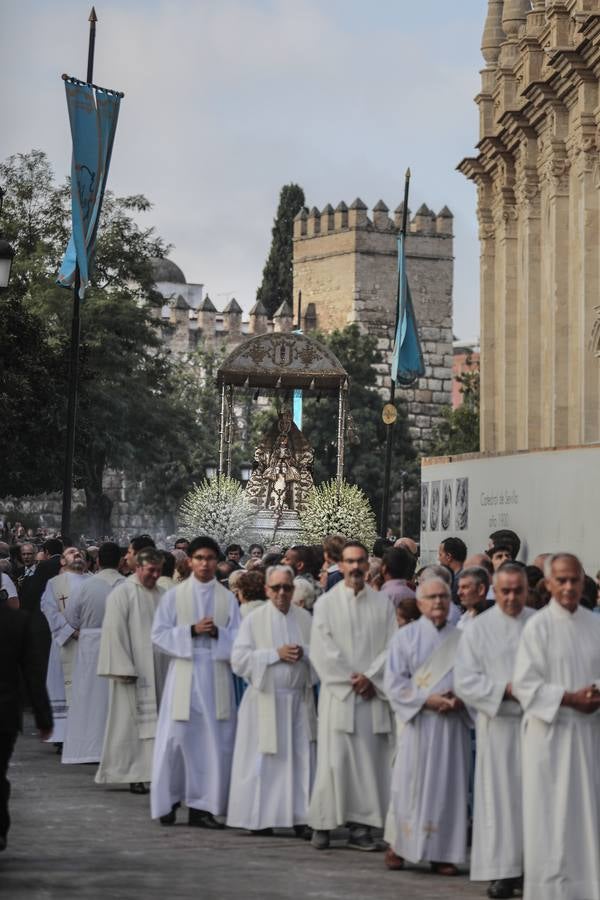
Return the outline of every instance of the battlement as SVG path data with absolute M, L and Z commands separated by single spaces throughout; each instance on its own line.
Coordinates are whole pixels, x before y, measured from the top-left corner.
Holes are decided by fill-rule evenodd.
M 294 222 L 294 241 L 301 241 L 312 238 L 359 230 L 397 235 L 401 229 L 403 216 L 403 203 L 396 206 L 392 219 L 389 207 L 380 199 L 373 208 L 371 218 L 367 206 L 359 197 L 349 206 L 342 200 L 335 208 L 329 203 L 320 212 L 316 206 L 310 209 L 303 207 L 296 216 Z M 446 205 L 437 214 L 423 203 L 412 218 L 409 209 L 408 230 L 410 234 L 453 237 L 453 215 Z

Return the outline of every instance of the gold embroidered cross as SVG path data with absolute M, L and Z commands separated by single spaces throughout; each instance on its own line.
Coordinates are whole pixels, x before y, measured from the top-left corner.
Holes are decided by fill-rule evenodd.
M 402 824 L 401 829 L 404 835 L 409 839 L 412 835 L 413 830 L 411 826 L 408 822 L 406 822 Z
M 430 672 L 429 672 L 415 678 L 415 683 L 418 688 L 423 689 L 427 689 L 430 685 L 432 676 Z
M 429 836 L 437 832 L 438 828 L 430 821 L 424 826 L 424 832 Z

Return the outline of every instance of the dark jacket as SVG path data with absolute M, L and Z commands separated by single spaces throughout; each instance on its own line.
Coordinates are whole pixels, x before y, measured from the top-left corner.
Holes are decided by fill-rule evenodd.
M 24 680 L 32 706 L 37 727 L 41 730 L 51 730 L 53 722 L 50 704 L 45 685 L 46 672 L 42 660 L 37 652 L 29 617 L 21 611 L 12 609 L 6 606 L 0 606 L 0 733 L 14 733 L 22 729 L 22 705 L 20 693 L 20 675 Z

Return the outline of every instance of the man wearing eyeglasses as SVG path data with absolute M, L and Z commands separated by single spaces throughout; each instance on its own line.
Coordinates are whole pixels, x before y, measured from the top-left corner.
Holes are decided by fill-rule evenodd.
M 330 831 L 346 824 L 350 827 L 349 848 L 366 851 L 378 849 L 370 829 L 382 827 L 388 806 L 393 746 L 391 712 L 383 688 L 384 667 L 388 646 L 397 629 L 394 607 L 389 598 L 371 589 L 364 581 L 369 567 L 367 547 L 356 541 L 347 541 L 343 548 L 339 566 L 344 579 L 316 601 L 309 656 L 320 678 L 318 746 L 315 785 L 310 805 L 309 824 L 314 830 L 312 841 L 314 848 L 321 850 L 329 846 Z
M 224 827 L 236 725 L 236 709 L 230 660 L 232 648 L 240 623 L 239 607 L 235 596 L 218 582 L 215 577 L 220 553 L 218 543 L 208 536 L 193 538 L 187 550 L 193 575 L 165 593 L 157 611 L 152 630 L 153 644 L 171 658 L 158 724 L 152 769 L 151 816 L 160 819 L 162 825 L 174 825 L 178 806 L 184 801 L 188 808 L 188 825 L 219 830 Z
M 294 572 L 289 566 L 278 565 L 267 569 L 266 590 L 268 602 L 244 619 L 232 651 L 232 665 L 234 672 L 250 684 L 242 699 L 233 763 L 227 822 L 229 826 L 245 828 L 257 834 L 271 834 L 273 828 L 294 828 L 298 837 L 310 837 L 307 826 L 309 798 L 314 773 L 316 722 L 309 651 L 312 618 L 307 611 L 293 604 Z

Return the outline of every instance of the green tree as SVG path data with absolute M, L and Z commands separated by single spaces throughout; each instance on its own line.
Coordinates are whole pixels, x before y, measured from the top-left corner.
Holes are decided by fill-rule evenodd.
M 257 291 L 257 300 L 262 301 L 270 318 L 285 300 L 293 309 L 293 220 L 305 203 L 304 190 L 294 183 L 283 186 L 281 190 L 278 207 L 272 230 L 272 241 L 270 251 L 263 272 L 261 284 Z
M 454 378 L 459 383 L 463 401 L 461 405 L 455 409 L 449 407 L 443 410 L 442 415 L 443 421 L 436 427 L 433 437 L 431 455 L 446 456 L 475 452 L 479 452 L 480 446 L 479 429 L 480 387 L 480 377 L 479 364 L 474 364 L 470 355 L 466 359 L 466 369 Z
M 111 502 L 102 489 L 103 475 L 108 467 L 139 473 L 163 460 L 165 448 L 178 444 L 181 451 L 197 437 L 192 418 L 188 416 L 177 391 L 175 366 L 162 351 L 162 342 L 152 314 L 152 258 L 164 255 L 168 249 L 152 228 L 141 228 L 136 218 L 150 209 L 150 202 L 142 196 L 119 198 L 106 192 L 91 284 L 81 308 L 80 384 L 75 453 L 75 483 L 85 490 L 89 530 L 99 536 L 108 532 Z M 57 186 L 46 156 L 40 150 L 8 158 L 0 167 L 0 179 L 7 191 L 2 226 L 17 251 L 14 278 L 2 304 L 12 303 L 22 317 L 30 316 L 39 325 L 39 339 L 46 351 L 63 364 L 56 381 L 50 364 L 46 380 L 53 389 L 42 394 L 47 403 L 42 419 L 26 427 L 25 417 L 32 415 L 32 409 L 13 407 L 9 433 L 28 435 L 28 454 L 36 447 L 40 455 L 38 465 L 46 478 L 45 490 L 59 489 L 64 452 L 66 355 L 70 332 L 71 300 L 68 292 L 54 284 L 69 232 L 69 184 Z M 24 348 L 21 369 L 37 374 L 35 349 Z M 47 467 L 45 450 L 49 438 L 53 458 Z
M 376 388 L 376 371 L 374 366 L 382 362 L 375 337 L 361 334 L 357 324 L 327 335 L 317 335 L 318 340 L 329 345 L 348 373 L 350 379 L 349 396 L 349 410 L 351 419 L 347 434 L 344 472 L 347 480 L 358 485 L 368 497 L 377 515 L 381 511 L 386 428 L 381 417 L 384 400 Z M 303 429 L 315 450 L 314 476 L 316 484 L 326 481 L 335 475 L 337 458 L 337 396 L 324 395 L 319 399 L 305 399 Z M 400 472 L 407 472 L 406 489 L 418 484 L 418 465 L 408 430 L 405 408 L 400 398 L 398 405 L 400 413 L 395 426 L 391 486 L 392 497 L 399 492 L 400 486 Z

